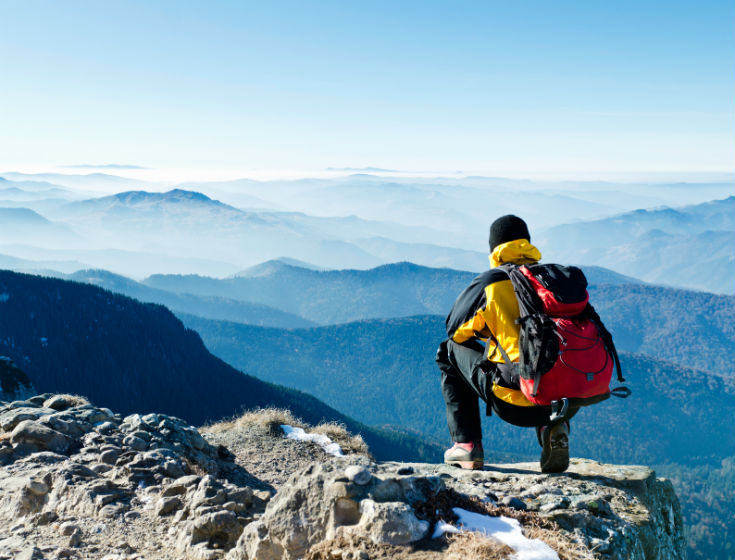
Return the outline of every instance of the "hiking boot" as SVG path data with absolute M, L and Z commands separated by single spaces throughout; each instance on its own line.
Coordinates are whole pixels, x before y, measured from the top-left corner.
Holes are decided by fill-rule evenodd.
M 542 452 L 540 460 L 540 464 L 542 472 L 547 473 L 558 473 L 563 472 L 569 467 L 569 442 L 568 438 L 569 434 L 569 428 L 567 422 L 563 422 L 552 426 L 545 426 L 538 428 L 537 433 L 540 442 L 542 446 Z
M 444 463 L 454 465 L 465 469 L 478 470 L 483 469 L 484 463 L 484 455 L 481 441 L 466 443 L 454 443 L 453 447 L 447 450 L 444 455 Z

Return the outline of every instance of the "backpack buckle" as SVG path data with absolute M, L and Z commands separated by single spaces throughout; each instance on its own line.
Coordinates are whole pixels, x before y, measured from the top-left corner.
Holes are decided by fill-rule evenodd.
M 569 402 L 567 398 L 563 398 L 560 400 L 555 400 L 550 403 L 551 410 L 550 421 L 551 423 L 555 423 L 564 420 L 569 410 Z

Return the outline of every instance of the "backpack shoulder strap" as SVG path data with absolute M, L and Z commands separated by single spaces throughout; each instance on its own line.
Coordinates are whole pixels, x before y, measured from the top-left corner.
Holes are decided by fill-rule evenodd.
M 517 322 L 521 322 L 528 316 L 534 313 L 538 313 L 543 307 L 539 297 L 535 290 L 526 277 L 520 270 L 521 265 L 511 263 L 507 263 L 498 267 L 505 271 L 511 281 L 519 306 L 521 316 Z

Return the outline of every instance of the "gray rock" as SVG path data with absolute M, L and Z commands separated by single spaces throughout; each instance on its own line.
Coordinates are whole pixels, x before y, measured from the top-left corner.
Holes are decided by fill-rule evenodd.
M 208 445 L 206 441 L 195 429 L 188 433 L 189 437 L 189 443 L 194 449 L 201 450 L 205 449 Z
M 74 397 L 67 395 L 54 395 L 44 402 L 43 405 L 44 407 L 60 411 L 65 410 L 76 405 L 78 403 L 78 399 Z
M 98 425 L 102 423 L 109 422 L 115 426 L 115 417 L 109 409 L 101 409 L 90 407 L 89 409 L 77 411 L 78 417 L 88 423 L 94 425 Z
M 385 479 L 378 479 L 377 483 L 373 491 L 375 501 L 388 502 L 401 501 L 403 498 L 403 490 L 399 481 L 397 478 L 390 477 Z
M 586 509 L 587 509 L 595 515 L 600 516 L 605 516 L 609 517 L 613 515 L 612 509 L 609 503 L 603 498 L 593 497 L 593 499 L 587 500 L 585 504 Z M 673 523 L 673 515 L 670 515 L 667 520 Z M 670 533 L 673 526 L 669 526 Z
M 539 507 L 539 511 L 543 513 L 547 513 L 555 510 L 567 508 L 570 504 L 570 500 L 565 497 L 554 497 L 554 498 L 546 500 L 544 504 Z
M 73 547 L 78 547 L 82 542 L 82 534 L 81 529 L 77 528 L 69 535 L 68 546 Z
M 166 460 L 162 466 L 163 474 L 168 477 L 173 478 L 179 478 L 185 474 L 183 467 L 179 463 L 178 461 L 172 460 Z
M 384 543 L 408 543 L 422 538 L 428 530 L 428 522 L 418 520 L 407 502 L 417 497 L 428 498 L 423 492 L 443 488 L 441 480 L 438 476 L 396 478 L 386 473 L 381 473 L 385 478 L 373 475 L 366 485 L 357 485 L 344 475 L 348 466 L 343 459 L 311 466 L 295 475 L 273 496 L 261 518 L 246 525 L 231 558 L 255 558 L 266 560 L 296 559 L 303 557 L 308 549 L 316 543 L 334 538 L 342 534 Z
M 5 465 L 9 463 L 12 459 L 14 453 L 14 449 L 11 447 L 0 447 L 0 465 Z
M 47 465 L 63 462 L 69 460 L 68 456 L 48 451 L 38 451 L 23 459 L 19 462 L 24 462 Z
M 60 413 L 64 416 L 54 415 L 41 419 L 42 422 L 53 429 L 74 439 L 79 439 L 86 433 L 92 430 L 93 426 L 86 422 L 76 420 L 67 413 Z
M 39 496 L 43 496 L 49 492 L 49 488 L 47 484 L 43 480 L 36 478 L 32 478 L 27 482 L 26 488 L 33 494 Z
M 15 556 L 15 560 L 43 560 L 44 556 L 41 550 L 34 546 L 26 548 L 21 552 Z
M 501 504 L 506 506 L 520 511 L 524 511 L 528 509 L 526 503 L 518 498 L 511 496 L 506 496 L 501 500 Z
M 157 505 L 156 510 L 156 515 L 162 516 L 170 514 L 177 510 L 181 509 L 183 506 L 183 501 L 178 497 L 174 496 L 172 497 L 165 497 L 160 499 Z
M 122 504 L 109 504 L 99 509 L 98 516 L 101 518 L 108 519 L 117 518 L 123 516 L 126 512 L 126 505 Z
M 142 451 L 147 449 L 148 445 L 146 441 L 138 437 L 130 435 L 123 439 L 123 444 L 124 446 L 136 451 Z
M 96 479 L 100 476 L 87 466 L 74 462 L 70 462 L 64 472 L 64 477 L 72 480 L 83 479 Z
M 348 479 L 356 484 L 363 486 L 369 483 L 372 477 L 372 475 L 368 469 L 364 466 L 358 465 L 351 465 L 345 469 L 345 474 Z
M 230 485 L 225 485 L 226 497 L 228 501 L 233 501 L 248 507 L 253 501 L 253 490 L 248 487 L 237 487 Z
M 65 522 L 60 525 L 58 529 L 60 534 L 66 536 L 70 535 L 76 531 L 81 531 L 78 525 L 72 522 Z
M 196 486 L 202 478 L 196 475 L 190 475 L 178 478 L 172 482 L 163 490 L 162 495 L 165 496 L 171 496 L 184 494 L 192 487 Z
M 8 409 L 0 412 L 0 427 L 4 431 L 11 431 L 21 422 L 25 420 L 36 420 L 48 413 L 54 411 L 34 406 L 20 406 L 22 407 Z
M 32 420 L 24 420 L 17 425 L 12 432 L 11 437 L 11 442 L 16 443 L 26 443 L 38 446 L 56 453 L 66 453 L 76 443 L 71 438 L 59 432 Z
M 377 544 L 405 545 L 423 538 L 429 530 L 429 522 L 418 519 L 413 510 L 408 504 L 401 502 L 387 502 L 379 503 L 369 499 L 360 501 L 360 510 L 362 517 L 358 526 L 361 531 L 365 533 L 370 540 Z
M 141 427 L 149 429 L 153 429 L 157 428 L 161 420 L 160 414 L 150 413 L 140 417 Z
M 115 424 L 109 421 L 104 421 L 95 425 L 95 429 L 102 434 L 107 434 L 112 432 L 116 428 Z
M 24 442 L 18 442 L 13 447 L 13 454 L 11 458 L 11 462 L 20 462 L 29 456 L 40 453 L 44 450 L 44 446 L 38 443 Z
M 55 511 L 46 511 L 38 514 L 36 516 L 33 520 L 33 524 L 41 526 L 46 525 L 53 522 L 59 518 Z
M 218 506 L 224 504 L 227 500 L 227 496 L 222 485 L 211 475 L 206 475 L 200 481 L 189 502 L 191 508 L 196 508 L 212 506 Z
M 30 438 L 13 441 L 11 432 L 0 441 L 0 462 L 16 460 L 14 464 L 0 468 L 0 518 L 9 536 L 0 540 L 0 558 L 14 558 L 32 542 L 49 556 L 137 559 L 151 556 L 151 545 L 142 543 L 138 551 L 126 548 L 116 538 L 123 523 L 136 526 L 136 531 L 149 525 L 156 540 L 171 557 L 180 558 L 287 560 L 305 557 L 314 545 L 343 537 L 360 542 L 404 544 L 423 538 L 429 525 L 417 517 L 412 505 L 430 499 L 445 489 L 486 500 L 503 495 L 510 506 L 514 496 L 566 534 L 610 560 L 680 560 L 685 557 L 681 513 L 671 485 L 644 468 L 614 466 L 573 459 L 568 473 L 550 477 L 538 471 L 538 464 L 487 465 L 485 471 L 465 471 L 442 465 L 369 462 L 367 458 L 325 459 L 298 472 L 284 485 L 282 478 L 269 490 L 238 486 L 253 479 L 235 463 L 233 454 L 221 453 L 181 420 L 160 414 L 126 417 L 126 421 L 86 404 L 59 411 L 39 407 L 53 396 L 48 394 L 34 404 L 24 401 L 0 405 L 0 421 L 16 422 L 13 431 L 26 421 L 69 437 L 91 427 L 90 419 L 106 418 L 109 423 L 104 433 L 97 428 L 74 438 L 68 456 L 52 452 Z M 65 542 L 74 532 L 56 538 L 52 547 L 44 537 L 56 517 L 84 529 L 85 542 Z M 335 546 L 324 553 L 354 560 L 367 550 Z M 148 444 L 148 450 L 124 447 L 123 439 L 134 437 Z M 184 471 L 210 474 L 180 476 Z
M 201 543 L 206 543 L 208 547 L 215 547 L 221 550 L 228 550 L 234 547 L 243 529 L 235 513 L 227 510 L 221 510 L 196 517 L 188 522 L 178 541 L 178 547 L 180 551 L 187 551 Z
M 140 518 L 141 516 L 140 512 L 136 511 L 130 511 L 124 514 L 124 520 L 127 522 L 131 522 L 136 520 Z
M 141 439 L 147 442 L 149 442 L 151 438 L 151 434 L 149 431 L 143 430 L 136 430 L 129 434 L 133 437 L 136 437 Z
M 102 452 L 99 457 L 100 461 L 109 465 L 115 465 L 120 455 L 120 451 L 117 449 L 111 448 L 113 449 L 107 449 Z

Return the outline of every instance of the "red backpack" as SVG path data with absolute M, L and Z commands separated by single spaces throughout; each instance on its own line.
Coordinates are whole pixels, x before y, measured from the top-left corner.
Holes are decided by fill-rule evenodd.
M 614 366 L 619 382 L 623 381 L 619 359 L 611 335 L 589 302 L 586 277 L 579 268 L 553 264 L 501 265 L 511 281 L 519 304 L 520 318 L 516 321 L 520 327 L 520 362 L 513 363 L 498 342 L 494 340 L 506 364 L 499 364 L 514 379 L 519 379 L 521 390 L 528 400 L 536 405 L 551 406 L 553 414 L 552 419 L 564 417 L 569 406 L 578 407 L 596 403 L 606 399 L 612 394 L 625 398 L 631 393 L 627 387 L 617 387 L 611 391 L 609 387 Z

